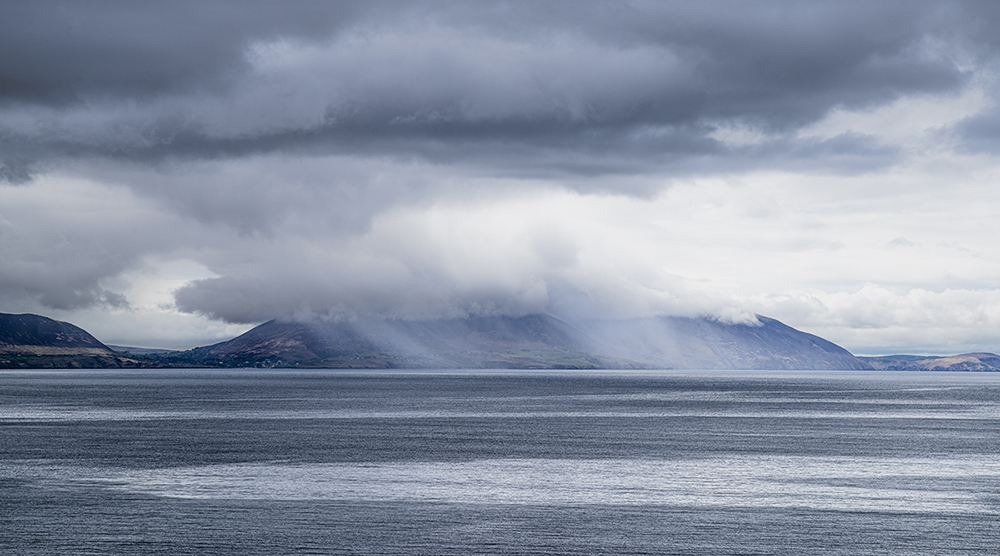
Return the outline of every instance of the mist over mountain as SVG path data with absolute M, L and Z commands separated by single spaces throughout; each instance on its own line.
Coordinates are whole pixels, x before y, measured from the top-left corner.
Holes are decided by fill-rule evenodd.
M 230 340 L 184 351 L 106 345 L 78 326 L 37 315 L 0 313 L 0 368 L 293 367 L 304 368 L 553 369 L 685 369 L 957 371 L 1000 371 L 1000 356 L 988 352 L 945 356 L 897 355 L 859 358 L 836 344 L 788 326 L 775 319 L 756 315 L 755 321 L 733 323 L 705 317 L 662 317 L 630 319 L 593 319 L 570 323 L 545 314 L 414 320 L 387 319 L 311 320 L 273 319 Z
M 271 320 L 232 340 L 190 351 L 185 356 L 201 363 L 231 365 L 293 365 L 317 367 L 378 368 L 562 368 L 598 368 L 608 366 L 621 366 L 622 362 L 598 356 L 587 350 L 593 342 L 582 333 L 562 321 L 546 315 L 530 315 L 521 317 L 479 317 L 414 321 L 369 319 L 348 321 L 322 321 L 300 322 Z
M 581 324 L 581 329 L 598 341 L 594 347 L 601 355 L 642 361 L 653 367 L 688 369 L 871 369 L 868 365 L 856 358 L 845 349 L 820 337 L 799 331 L 776 320 L 757 315 L 758 323 L 727 323 L 707 318 L 663 317 L 619 321 L 605 320 L 592 320 Z
M 489 368 L 629 368 L 722 369 L 871 369 L 844 349 L 818 337 L 795 330 L 772 319 L 758 317 L 758 323 L 732 324 L 704 318 L 664 317 L 627 320 L 589 320 L 576 327 L 549 315 L 535 314 L 519 317 L 480 317 L 413 321 L 395 320 L 372 320 L 299 322 L 271 320 L 230 341 L 192 350 L 183 356 L 195 362 L 214 365 L 342 367 Z

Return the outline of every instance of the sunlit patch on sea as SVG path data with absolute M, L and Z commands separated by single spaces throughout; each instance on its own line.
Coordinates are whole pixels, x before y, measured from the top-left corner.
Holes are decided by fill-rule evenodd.
M 237 371 L 87 372 L 0 372 L 0 546 L 5 554 L 987 554 L 1000 543 L 1000 375 L 915 373 L 560 373 L 496 372 L 464 374 L 439 372 Z
M 452 463 L 310 464 L 253 463 L 122 471 L 33 467 L 20 470 L 20 476 L 32 476 L 40 482 L 92 483 L 127 492 L 178 498 L 218 500 L 332 500 L 394 502 L 435 502 L 457 504 L 639 505 L 669 505 L 693 508 L 741 507 L 746 508 L 800 508 L 839 511 L 959 513 L 1000 515 L 995 487 L 1000 474 L 1000 460 L 993 458 L 929 459 L 748 456 L 741 457 L 670 461 L 618 460 L 484 460 Z

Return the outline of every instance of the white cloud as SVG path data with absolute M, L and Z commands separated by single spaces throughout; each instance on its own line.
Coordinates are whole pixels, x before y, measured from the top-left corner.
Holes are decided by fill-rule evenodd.
M 986 91 L 985 84 L 965 88 L 958 94 L 904 96 L 891 103 L 862 109 L 837 108 L 829 112 L 822 120 L 799 130 L 797 134 L 800 139 L 828 139 L 847 133 L 855 133 L 871 136 L 886 144 L 917 150 L 944 151 L 949 146 L 942 132 L 965 119 L 983 112 L 994 105 L 994 100 Z
M 150 191 L 55 175 L 27 186 L 3 187 L 0 228 L 6 252 L 23 262 L 33 252 L 36 263 L 7 268 L 5 293 L 31 289 L 36 297 L 6 307 L 53 314 L 38 303 L 54 276 L 86 293 L 101 290 L 125 296 L 130 308 L 61 310 L 54 315 L 91 328 L 108 343 L 152 343 L 179 345 L 217 339 L 234 328 L 179 311 L 173 304 L 173 291 L 214 278 L 225 291 L 211 289 L 182 307 L 254 322 L 285 312 L 360 314 L 366 312 L 411 317 L 476 313 L 549 311 L 569 317 L 715 314 L 731 320 L 746 319 L 749 311 L 759 312 L 857 349 L 874 350 L 879 344 L 921 351 L 951 346 L 990 350 L 1000 343 L 996 304 L 1000 283 L 1000 225 L 992 215 L 1000 199 L 990 180 L 996 169 L 987 158 L 965 165 L 961 179 L 952 182 L 947 164 L 937 175 L 921 164 L 887 173 L 850 177 L 787 173 L 744 174 L 664 183 L 663 193 L 651 198 L 575 192 L 550 183 L 480 177 L 443 168 L 417 167 L 423 176 L 436 175 L 437 186 L 402 195 L 411 165 L 357 160 L 358 176 L 377 175 L 387 198 L 374 203 L 357 225 L 341 227 L 337 204 L 347 190 L 333 184 L 328 195 L 310 186 L 271 202 L 260 196 L 237 198 L 243 183 L 252 190 L 255 176 L 275 184 L 317 179 L 344 166 L 340 158 L 275 161 L 267 157 L 242 162 L 230 195 L 204 201 L 197 186 L 163 204 L 162 187 Z M 184 184 L 219 179 L 220 166 L 208 165 L 156 177 L 184 192 Z M 277 214 L 256 232 L 226 214 L 233 206 L 248 201 L 247 210 Z M 185 215 L 194 202 L 211 208 L 201 219 Z M 17 279 L 11 268 L 36 268 L 38 278 Z M 141 178 L 125 171 L 118 181 Z
M 833 341 L 849 345 L 860 354 L 884 354 L 905 351 L 920 353 L 954 353 L 966 351 L 996 351 L 1000 343 L 1000 288 L 978 290 L 956 289 L 933 291 L 917 288 L 900 293 L 874 284 L 867 284 L 855 292 L 790 291 L 784 294 L 763 296 L 748 302 L 766 313 L 797 322 L 802 326 Z

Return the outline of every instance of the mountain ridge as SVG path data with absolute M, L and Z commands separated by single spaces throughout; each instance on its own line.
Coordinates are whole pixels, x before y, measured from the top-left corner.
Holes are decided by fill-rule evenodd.
M 870 370 L 869 366 L 855 358 L 849 351 L 820 337 L 796 330 L 775 319 L 756 315 L 757 323 L 727 323 L 707 318 L 675 317 L 666 316 L 625 321 L 592 321 L 580 327 L 591 336 L 600 339 L 605 347 L 603 353 L 610 356 L 625 356 L 649 362 L 656 366 L 676 368 L 735 369 L 761 370 L 766 369 L 839 369 Z
M 213 361 L 226 365 L 238 363 L 357 368 L 492 368 L 501 367 L 524 368 L 599 368 L 615 362 L 587 352 L 584 348 L 589 341 L 578 331 L 551 316 L 528 315 L 520 317 L 478 317 L 416 321 L 394 320 L 370 320 L 302 322 L 274 320 L 265 323 L 231 340 L 189 351 L 187 356 L 204 363 Z
M 819 337 L 799 331 L 768 317 L 759 317 L 757 323 L 730 324 L 703 318 L 663 317 L 622 321 L 590 321 L 576 327 L 549 315 L 533 314 L 519 317 L 479 317 L 416 321 L 388 320 L 321 321 L 305 322 L 271 320 L 232 340 L 192 350 L 181 357 L 201 364 L 231 366 L 298 366 L 386 368 L 412 367 L 423 368 L 593 368 L 646 369 L 666 368 L 695 369 L 872 369 L 846 350 Z
M 468 368 L 576 369 L 745 369 L 749 370 L 820 369 L 927 371 L 1000 371 L 1000 355 L 982 352 L 945 356 L 894 355 L 874 357 L 856 356 L 826 339 L 794 329 L 775 319 L 757 315 L 757 323 L 725 323 L 714 319 L 666 316 L 626 320 L 593 320 L 570 324 L 547 314 L 531 314 L 518 317 L 490 316 L 414 321 L 398 320 L 300 321 L 273 319 L 227 341 L 183 351 L 109 347 L 78 326 L 37 315 L 0 313 L 0 368 L 128 368 L 195 367 Z

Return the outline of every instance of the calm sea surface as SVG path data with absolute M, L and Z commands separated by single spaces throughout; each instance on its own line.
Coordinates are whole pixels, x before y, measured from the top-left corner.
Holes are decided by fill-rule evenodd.
M 165 371 L 0 371 L 0 553 L 7 555 L 64 554 L 207 554 L 238 555 L 325 554 L 762 554 L 988 554 L 1000 547 L 1000 374 L 960 373 L 766 372 L 379 372 L 256 370 L 173 370 Z

